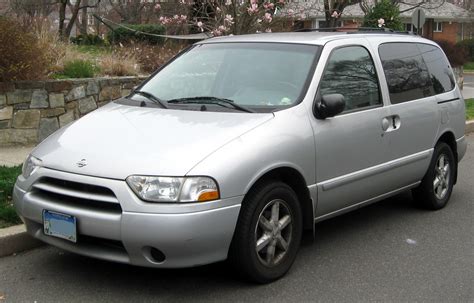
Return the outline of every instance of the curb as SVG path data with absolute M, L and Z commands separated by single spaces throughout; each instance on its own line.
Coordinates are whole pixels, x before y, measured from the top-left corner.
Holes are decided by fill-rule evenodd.
M 474 120 L 469 120 L 471 121 L 466 121 L 465 134 L 468 134 L 474 132 Z
M 8 228 L 0 229 L 0 257 L 11 255 L 17 253 L 44 245 L 44 243 L 31 237 L 26 231 L 25 225 L 16 225 Z
M 0 229 L 0 257 L 11 255 L 17 253 L 44 245 L 44 243 L 34 238 L 27 234 L 26 229 L 24 225 L 16 225 L 18 226 L 7 227 L 9 228 Z M 471 121 L 466 121 L 465 134 L 469 134 L 474 132 L 474 120 L 469 120 Z

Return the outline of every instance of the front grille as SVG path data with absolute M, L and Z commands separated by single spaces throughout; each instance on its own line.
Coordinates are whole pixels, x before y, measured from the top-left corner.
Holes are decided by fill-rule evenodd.
M 71 206 L 75 206 L 84 209 L 103 211 L 120 214 L 122 210 L 118 200 L 114 193 L 108 188 L 100 186 L 64 180 L 49 177 L 45 177 L 38 180 L 33 186 L 32 194 L 38 197 L 57 204 Z

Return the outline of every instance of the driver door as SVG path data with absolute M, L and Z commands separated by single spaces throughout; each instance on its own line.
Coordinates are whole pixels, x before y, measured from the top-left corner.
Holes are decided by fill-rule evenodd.
M 383 173 L 387 159 L 387 142 L 384 137 L 385 132 L 382 128 L 382 120 L 389 115 L 383 104 L 378 75 L 381 71 L 376 68 L 368 45 L 362 45 L 339 46 L 336 41 L 335 46 L 330 48 L 326 47 L 320 62 L 324 62 L 324 56 L 327 62 L 320 81 L 317 95 L 321 96 L 336 93 L 344 95 L 346 105 L 344 111 L 334 117 L 321 120 L 312 117 L 313 128 L 315 135 L 316 157 L 316 174 L 318 197 L 316 216 L 320 219 L 327 217 L 345 208 L 349 210 L 352 206 L 385 193 L 389 188 L 387 175 Z

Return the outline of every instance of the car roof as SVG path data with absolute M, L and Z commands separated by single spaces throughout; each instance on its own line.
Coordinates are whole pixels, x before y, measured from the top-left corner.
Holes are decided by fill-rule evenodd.
M 354 40 L 363 39 L 379 41 L 380 43 L 392 41 L 403 42 L 420 42 L 434 44 L 433 41 L 411 34 L 388 32 L 326 32 L 310 31 L 308 32 L 294 32 L 272 33 L 266 33 L 226 36 L 216 37 L 198 42 L 198 44 L 217 43 L 240 42 L 262 42 L 285 43 L 323 45 L 330 41 L 346 39 Z

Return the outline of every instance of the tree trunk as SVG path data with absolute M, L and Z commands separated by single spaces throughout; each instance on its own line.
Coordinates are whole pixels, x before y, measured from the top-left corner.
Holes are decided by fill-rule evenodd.
M 87 35 L 88 23 L 88 9 L 87 7 L 83 9 L 82 8 L 81 17 L 80 30 L 80 34 L 84 36 Z M 89 0 L 84 0 L 85 2 L 84 4 L 87 6 L 89 4 Z
M 59 26 L 58 33 L 60 38 L 63 39 L 64 39 L 64 25 L 66 13 L 66 11 L 68 0 L 60 0 L 59 3 Z
M 76 0 L 76 4 L 74 6 L 72 11 L 72 15 L 68 24 L 65 30 L 64 34 L 64 38 L 69 38 L 73 27 L 77 18 L 80 9 L 81 1 L 82 0 Z

